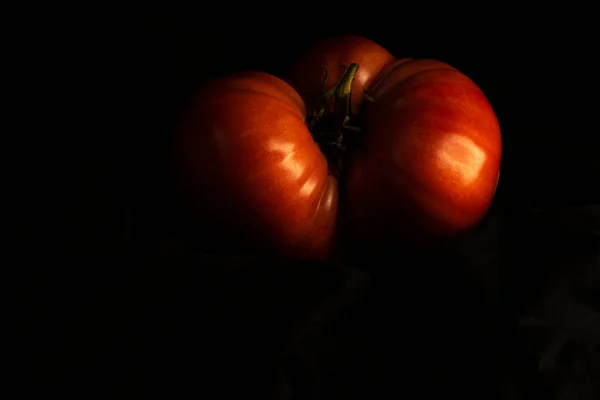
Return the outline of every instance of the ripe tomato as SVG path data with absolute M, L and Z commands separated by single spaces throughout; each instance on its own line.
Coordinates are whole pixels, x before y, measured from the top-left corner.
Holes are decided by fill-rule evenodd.
M 251 243 L 254 248 L 304 258 L 325 258 L 332 254 L 336 241 L 336 229 L 342 226 L 347 239 L 367 246 L 391 237 L 428 240 L 460 233 L 476 225 L 486 213 L 491 203 L 499 177 L 501 142 L 499 124 L 487 99 L 474 82 L 449 65 L 433 60 L 394 59 L 389 52 L 374 42 L 355 36 L 344 36 L 323 41 L 305 53 L 290 72 L 291 86 L 272 75 L 255 72 L 238 74 L 213 82 L 199 91 L 176 136 L 176 163 L 181 185 L 191 200 L 205 230 L 235 243 Z M 338 191 L 341 210 L 338 216 Z

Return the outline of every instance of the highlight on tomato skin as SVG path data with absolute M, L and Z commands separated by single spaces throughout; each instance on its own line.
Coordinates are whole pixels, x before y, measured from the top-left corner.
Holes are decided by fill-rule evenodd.
M 365 38 L 352 35 L 327 39 L 308 49 L 292 68 L 287 81 L 265 73 L 255 72 L 238 73 L 211 83 L 199 90 L 175 134 L 174 160 L 180 188 L 190 203 L 199 221 L 196 229 L 238 247 L 248 246 L 254 251 L 300 258 L 327 259 L 350 247 L 376 248 L 387 241 L 426 242 L 459 234 L 472 228 L 483 219 L 492 202 L 499 177 L 502 148 L 499 123 L 487 98 L 473 81 L 450 65 L 439 61 L 407 58 L 396 59 L 381 46 Z
M 346 176 L 346 195 L 349 200 L 345 206 L 346 217 L 353 222 L 347 225 L 352 232 L 347 235 L 364 245 L 366 241 L 381 242 L 388 237 L 403 238 L 421 242 L 455 235 L 471 229 L 481 221 L 491 205 L 499 177 L 501 153 L 501 139 L 499 123 L 486 97 L 473 81 L 449 65 L 433 60 L 413 60 L 390 69 L 370 93 L 371 102 L 364 112 L 363 117 L 368 130 L 361 149 L 356 154 Z
M 207 85 L 198 92 L 175 135 L 174 160 L 180 187 L 186 198 L 190 200 L 198 223 L 197 228 L 210 237 L 216 237 L 234 247 L 251 244 L 255 250 L 304 258 L 327 258 L 332 250 L 337 210 L 337 180 L 329 175 L 327 161 L 312 138 L 306 126 L 304 105 L 298 94 L 284 81 L 267 73 L 250 72 L 234 75 Z

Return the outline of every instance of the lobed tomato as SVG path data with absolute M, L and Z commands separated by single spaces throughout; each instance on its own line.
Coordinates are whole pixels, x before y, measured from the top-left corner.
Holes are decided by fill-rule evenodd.
M 271 75 L 258 72 L 241 73 L 210 83 L 198 92 L 175 136 L 175 159 L 180 183 L 200 220 L 199 229 L 235 243 L 251 244 L 255 249 L 304 258 L 327 258 L 335 251 L 340 225 L 347 240 L 367 246 L 389 237 L 424 241 L 457 234 L 472 228 L 484 217 L 492 201 L 498 181 L 501 152 L 501 137 L 498 121 L 486 97 L 474 82 L 451 66 L 435 60 L 396 59 L 378 44 L 358 36 L 344 36 L 323 41 L 307 51 L 290 72 L 289 83 Z

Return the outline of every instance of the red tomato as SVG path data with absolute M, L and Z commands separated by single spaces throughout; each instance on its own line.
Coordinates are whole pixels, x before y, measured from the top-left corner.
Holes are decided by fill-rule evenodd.
M 198 93 L 176 136 L 176 163 L 181 185 L 186 191 L 201 222 L 198 228 L 235 243 L 251 243 L 255 249 L 304 258 L 326 258 L 332 254 L 336 241 L 336 229 L 343 223 L 344 236 L 366 246 L 390 237 L 427 240 L 457 234 L 473 227 L 484 217 L 491 203 L 498 180 L 501 151 L 501 138 L 497 119 L 487 99 L 475 83 L 449 65 L 431 60 L 394 59 L 385 49 L 373 42 L 357 36 L 344 36 L 323 41 L 305 53 L 292 70 L 290 80 L 298 92 L 282 80 L 270 75 L 256 72 L 239 74 L 213 82 Z M 340 216 L 338 212 L 338 190 L 340 194 Z M 342 180 L 339 190 L 337 175 Z

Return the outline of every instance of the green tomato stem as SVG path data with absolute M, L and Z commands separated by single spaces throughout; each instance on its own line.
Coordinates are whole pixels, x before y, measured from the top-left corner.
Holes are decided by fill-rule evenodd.
M 330 90 L 325 91 L 328 78 L 328 70 L 327 66 L 321 66 L 325 71 L 317 104 L 311 104 L 308 110 L 307 125 L 315 141 L 330 161 L 332 172 L 338 176 L 342 174 L 343 157 L 348 144 L 346 137 L 351 135 L 354 145 L 362 133 L 362 129 L 352 124 L 354 116 L 351 109 L 352 85 L 359 67 L 358 63 L 353 63 L 344 68 L 344 72 L 341 77 Z M 326 112 L 326 101 L 333 101 L 333 112 Z

